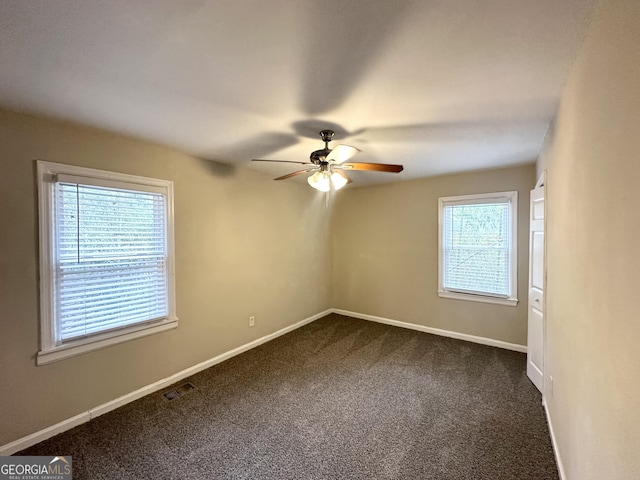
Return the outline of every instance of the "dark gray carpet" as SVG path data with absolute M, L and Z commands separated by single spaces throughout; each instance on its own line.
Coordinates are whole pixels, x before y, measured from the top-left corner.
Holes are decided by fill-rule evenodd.
M 74 479 L 451 479 L 460 480 L 559 479 L 539 393 L 526 377 L 523 354 L 336 315 L 331 315 L 189 378 L 197 388 L 170 402 L 157 392 L 19 453 L 23 455 L 73 455 Z

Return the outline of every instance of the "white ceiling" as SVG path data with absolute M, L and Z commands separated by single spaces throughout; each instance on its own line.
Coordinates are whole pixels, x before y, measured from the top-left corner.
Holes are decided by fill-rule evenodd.
M 125 0 L 96 1 L 80 0 L 1 0 L 0 5 L 0 104 L 6 108 L 61 118 L 171 145 L 198 157 L 251 168 L 276 176 L 298 170 L 297 166 L 250 162 L 251 157 L 306 161 L 311 151 L 324 147 L 317 132 L 325 127 L 335 129 L 335 142 L 356 146 L 364 151 L 353 160 L 405 164 L 403 173 L 351 172 L 356 185 L 527 163 L 535 160 L 596 0 Z

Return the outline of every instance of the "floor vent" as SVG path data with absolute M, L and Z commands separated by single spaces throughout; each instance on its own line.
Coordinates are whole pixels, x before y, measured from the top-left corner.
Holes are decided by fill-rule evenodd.
M 181 385 L 172 390 L 165 393 L 162 395 L 169 401 L 179 397 L 194 389 L 194 385 L 189 382 Z

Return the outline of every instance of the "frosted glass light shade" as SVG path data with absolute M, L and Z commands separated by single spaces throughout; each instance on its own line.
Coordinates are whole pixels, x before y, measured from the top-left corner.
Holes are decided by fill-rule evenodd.
M 339 190 L 340 189 L 346 185 L 348 181 L 345 177 L 334 171 L 331 175 L 331 183 L 332 183 L 335 190 Z
M 324 192 L 329 192 L 331 185 L 329 176 L 327 172 L 320 171 L 308 177 L 308 181 L 309 185 L 318 190 Z

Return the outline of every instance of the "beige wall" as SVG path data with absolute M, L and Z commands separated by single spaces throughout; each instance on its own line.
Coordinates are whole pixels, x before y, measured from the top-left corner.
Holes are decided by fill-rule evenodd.
M 556 121 L 554 138 L 545 152 L 547 170 L 547 372 L 553 376 L 553 392 L 547 382 L 546 397 L 561 459 L 568 480 L 640 479 L 640 274 L 640 68 L 640 3 L 636 0 L 605 0 L 599 5 L 565 88 Z
M 270 177 L 193 158 L 164 147 L 101 132 L 0 110 L 0 216 L 2 227 L 0 245 L 0 446 L 80 413 L 331 307 L 330 288 L 329 213 L 322 195 L 302 184 L 269 181 Z M 34 358 L 38 348 L 37 213 L 34 158 L 172 180 L 175 188 L 175 222 L 177 311 L 180 321 L 179 328 L 36 368 Z M 256 327 L 248 328 L 248 315 L 256 315 Z
M 542 175 L 548 168 L 548 160 L 547 158 L 551 149 L 552 143 L 554 142 L 555 134 L 555 125 L 556 121 L 555 117 L 549 125 L 546 133 L 544 139 L 540 154 L 536 162 L 536 177 L 539 179 Z
M 527 317 L 528 221 L 529 192 L 535 185 L 535 165 L 415 180 L 391 184 L 346 190 L 338 197 L 332 221 L 334 307 L 350 311 L 523 345 L 526 344 Z M 518 297 L 520 301 L 518 307 L 513 307 L 441 298 L 437 296 L 438 276 L 438 197 L 504 191 L 519 190 Z

